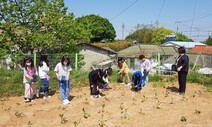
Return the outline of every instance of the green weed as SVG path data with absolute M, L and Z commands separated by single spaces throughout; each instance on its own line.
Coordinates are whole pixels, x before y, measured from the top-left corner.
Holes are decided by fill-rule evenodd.
M 105 123 L 107 120 L 104 119 L 104 115 L 105 111 L 104 112 L 105 104 L 103 104 L 102 107 L 101 111 L 98 112 L 102 115 L 101 116 L 99 120 L 99 123 L 100 127 L 104 127 Z

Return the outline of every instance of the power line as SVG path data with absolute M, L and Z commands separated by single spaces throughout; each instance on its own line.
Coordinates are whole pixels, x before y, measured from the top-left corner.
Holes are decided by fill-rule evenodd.
M 167 0 L 164 0 L 160 10 L 159 13 L 159 14 L 156 20 L 156 25 L 158 25 L 158 20 L 160 16 L 163 9 L 164 5 L 166 1 Z
M 197 0 L 195 0 L 195 5 L 193 13 L 192 21 L 191 26 L 189 37 L 191 37 L 191 35 L 193 24 L 194 19 L 196 11 L 196 8 Z
M 126 8 L 120 12 L 116 15 L 111 18 L 110 20 L 111 20 L 117 17 L 123 13 L 137 2 L 139 0 L 136 0 Z
M 212 15 L 212 11 L 211 13 L 212 10 L 210 10 L 206 12 L 201 14 L 201 15 L 193 19 L 195 22 L 195 20 L 199 20 L 209 16 Z M 188 20 L 181 20 L 181 22 L 191 22 L 193 20 L 190 19 Z

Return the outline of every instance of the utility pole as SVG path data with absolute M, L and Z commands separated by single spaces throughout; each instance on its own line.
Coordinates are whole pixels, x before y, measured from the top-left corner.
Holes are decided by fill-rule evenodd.
M 125 28 L 124 23 L 122 23 L 122 40 L 124 40 L 124 30 Z
M 159 21 L 157 19 L 155 25 L 156 23 L 156 27 L 160 26 L 159 25 Z
M 179 29 L 178 26 L 180 22 L 181 24 L 181 21 L 178 21 L 178 18 L 176 22 L 175 22 L 177 25 L 177 34 Z

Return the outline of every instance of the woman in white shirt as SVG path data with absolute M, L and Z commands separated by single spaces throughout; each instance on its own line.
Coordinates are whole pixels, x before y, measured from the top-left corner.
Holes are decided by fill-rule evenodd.
M 63 104 L 66 105 L 70 103 L 70 101 L 68 100 L 70 92 L 70 72 L 72 69 L 70 63 L 70 58 L 66 55 L 62 57 L 61 62 L 59 62 L 56 66 L 54 70 L 56 72 L 56 76 L 58 81 L 60 93 L 61 99 Z
M 148 77 L 151 66 L 149 65 L 151 65 L 149 60 L 145 58 L 145 56 L 144 55 L 140 55 L 139 57 L 140 63 L 141 72 L 144 74 L 143 77 L 143 86 L 146 87 L 148 86 Z

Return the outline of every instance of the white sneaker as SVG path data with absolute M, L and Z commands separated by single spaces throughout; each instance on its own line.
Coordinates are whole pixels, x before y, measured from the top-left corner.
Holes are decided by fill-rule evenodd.
M 29 98 L 24 98 L 25 103 L 26 102 L 29 102 L 30 101 Z
M 128 83 L 127 86 L 131 86 L 131 83 Z
M 67 99 L 64 100 L 64 101 L 69 104 L 70 104 L 70 101 Z
M 98 96 L 97 94 L 98 98 L 99 98 L 103 97 L 99 94 Z
M 43 99 L 48 99 L 52 97 L 50 96 L 46 96 L 48 97 L 44 96 Z
M 98 95 L 91 95 L 91 98 L 100 98 L 102 96 Z
M 62 103 L 64 104 L 62 105 L 65 105 L 69 104 L 69 102 L 65 100 L 64 99 Z

